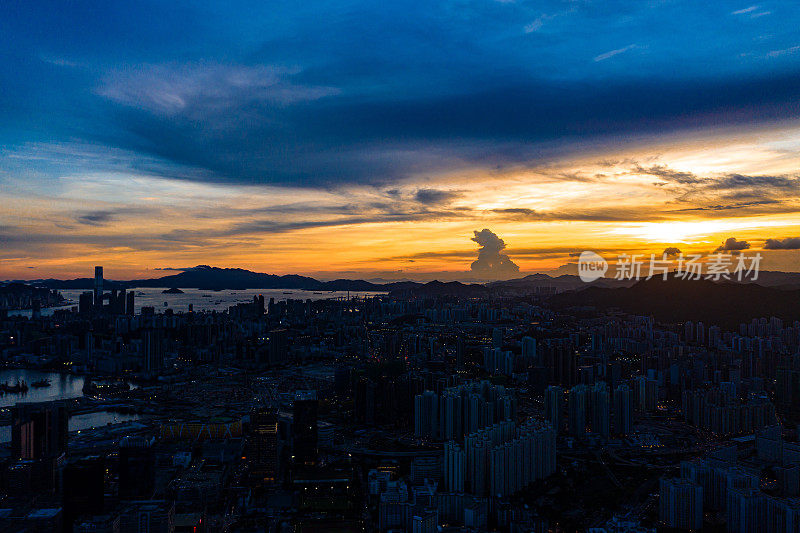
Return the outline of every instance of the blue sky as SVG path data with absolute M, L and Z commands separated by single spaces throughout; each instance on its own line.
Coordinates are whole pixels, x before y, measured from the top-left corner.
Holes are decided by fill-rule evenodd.
M 451 2 L 432 3 L 312 2 L 225 3 L 185 2 L 6 2 L 2 8 L 2 89 L 0 104 L 4 148 L 35 142 L 88 142 L 103 147 L 129 150 L 135 166 L 137 154 L 180 177 L 230 182 L 337 183 L 346 180 L 383 182 L 426 169 L 439 170 L 455 158 L 491 158 L 494 165 L 520 161 L 538 153 L 532 143 L 572 137 L 596 143 L 615 135 L 628 136 L 730 122 L 736 124 L 788 118 L 799 113 L 796 87 L 800 78 L 800 8 L 793 2 L 746 3 L 661 1 Z M 407 160 L 392 149 L 437 148 L 428 161 Z M 489 157 L 479 152 L 496 146 L 501 149 Z
M 83 2 L 8 1 L 0 4 L 0 180 L 6 199 L 19 198 L 41 211 L 31 198 L 46 197 L 58 204 L 76 180 L 150 179 L 157 196 L 177 180 L 189 187 L 274 187 L 328 193 L 359 186 L 389 192 L 415 182 L 417 187 L 441 187 L 440 178 L 527 169 L 668 137 L 735 130 L 758 131 L 800 119 L 800 7 L 793 1 L 739 2 L 569 0 L 528 2 L 520 1 L 368 2 Z M 92 197 L 121 218 L 137 209 L 104 192 Z M 23 223 L 4 214 L 5 234 L 54 221 L 51 215 Z M 74 219 L 103 220 L 73 205 Z

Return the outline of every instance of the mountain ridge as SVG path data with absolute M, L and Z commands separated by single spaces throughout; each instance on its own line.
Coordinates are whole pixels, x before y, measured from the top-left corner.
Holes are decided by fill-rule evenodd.
M 428 283 L 413 281 L 389 281 L 377 283 L 360 279 L 339 279 L 324 281 L 298 274 L 281 275 L 256 272 L 240 268 L 227 268 L 199 265 L 170 275 L 153 278 L 146 278 L 124 281 L 105 279 L 104 284 L 105 289 L 152 288 L 194 288 L 207 290 L 244 289 L 297 289 L 321 291 L 414 291 L 427 286 L 432 294 L 447 292 L 458 296 L 460 288 L 472 295 L 489 292 L 536 293 L 538 288 L 547 287 L 562 291 L 581 291 L 594 287 L 612 288 L 634 286 L 636 280 L 618 280 L 611 278 L 602 278 L 590 283 L 585 283 L 577 275 L 565 274 L 554 276 L 544 273 L 535 273 L 518 278 L 481 283 L 445 282 L 437 280 Z M 745 285 L 751 284 L 787 290 L 800 288 L 800 273 L 763 271 L 755 282 L 750 281 L 738 284 Z M 68 280 L 49 278 L 20 282 L 55 289 L 91 290 L 94 286 L 94 278 L 79 278 Z

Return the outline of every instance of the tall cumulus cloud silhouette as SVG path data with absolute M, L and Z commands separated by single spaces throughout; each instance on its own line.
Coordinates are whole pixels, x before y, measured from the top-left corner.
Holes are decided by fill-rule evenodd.
M 519 266 L 514 263 L 506 254 L 501 253 L 506 247 L 505 242 L 489 229 L 484 229 L 480 231 L 474 231 L 474 236 L 471 240 L 477 243 L 480 247 L 478 251 L 478 257 L 471 265 L 471 271 L 476 274 L 482 277 L 497 279 L 510 277 L 519 273 Z

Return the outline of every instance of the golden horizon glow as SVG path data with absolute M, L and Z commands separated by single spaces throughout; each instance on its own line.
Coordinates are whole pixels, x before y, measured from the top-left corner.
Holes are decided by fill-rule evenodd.
M 470 239 L 475 230 L 489 228 L 507 243 L 506 253 L 520 266 L 521 274 L 554 269 L 574 261 L 574 253 L 587 249 L 660 254 L 665 247 L 676 246 L 688 252 L 710 252 L 729 236 L 750 241 L 753 250 L 762 248 L 765 240 L 800 236 L 800 191 L 795 181 L 800 161 L 800 124 L 789 124 L 750 132 L 701 132 L 566 157 L 557 162 L 544 161 L 502 171 L 477 168 L 458 169 L 435 176 L 418 176 L 384 188 L 353 185 L 328 190 L 265 186 L 225 186 L 119 172 L 61 176 L 48 190 L 35 190 L 24 177 L 10 177 L 15 186 L 4 192 L 0 224 L 14 229 L 3 238 L 0 254 L 0 280 L 90 276 L 92 265 L 103 264 L 110 279 L 129 279 L 170 274 L 158 269 L 206 264 L 280 274 L 295 273 L 325 277 L 348 276 L 395 278 L 433 277 L 468 278 L 477 247 Z M 778 268 L 798 270 L 795 251 L 769 252 Z M 419 192 L 435 190 L 427 200 Z

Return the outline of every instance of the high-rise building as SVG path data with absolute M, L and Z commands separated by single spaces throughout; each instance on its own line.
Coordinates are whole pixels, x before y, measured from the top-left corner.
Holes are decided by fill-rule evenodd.
M 414 514 L 411 520 L 412 524 L 412 528 L 411 529 L 412 533 L 436 533 L 438 529 L 438 511 L 434 508 L 432 509 L 426 509 L 420 512 Z
M 155 481 L 155 453 L 153 449 L 154 438 L 127 436 L 120 441 L 118 457 L 119 497 L 124 500 L 134 500 L 152 498 Z
M 317 424 L 318 420 L 318 402 L 316 391 L 308 390 L 306 391 L 297 391 L 293 402 L 292 449 L 295 463 L 310 464 L 315 463 L 317 458 L 318 444 Z
M 103 284 L 103 266 L 95 266 L 94 281 L 94 306 L 98 308 L 102 308 Z
M 438 419 L 439 405 L 438 407 L 439 397 L 434 391 L 426 391 L 415 397 L 415 436 L 420 437 L 425 437 L 434 439 L 438 437 Z
M 414 401 L 414 417 L 415 435 L 423 438 L 448 440 L 452 439 L 459 440 L 464 436 L 497 422 L 514 418 L 517 408 L 517 400 L 513 390 L 485 381 L 478 381 L 445 388 L 439 393 L 429 390 L 415 396 Z
M 143 368 L 146 372 L 155 373 L 159 372 L 163 368 L 164 360 L 164 342 L 162 330 L 157 328 L 146 328 L 142 334 L 142 364 Z
M 254 303 L 253 301 L 256 316 L 260 317 L 264 315 L 265 311 L 265 300 L 264 295 L 261 294 L 254 296 Z
M 66 403 L 62 401 L 35 403 L 19 403 L 11 409 L 12 437 L 12 454 L 15 459 L 40 459 L 60 456 L 66 451 L 68 435 L 68 409 Z
M 529 420 L 518 427 L 510 419 L 479 430 L 466 437 L 464 449 L 452 441 L 445 445 L 444 466 L 444 479 L 449 492 L 465 492 L 479 496 L 504 497 L 509 496 L 554 472 L 556 467 L 556 433 L 549 424 Z
M 531 337 L 526 336 L 522 338 L 521 343 L 522 352 L 522 356 L 525 362 L 528 366 L 532 365 L 535 361 L 537 356 L 536 343 L 536 339 Z
M 703 487 L 689 480 L 680 478 L 660 480 L 659 516 L 662 523 L 669 528 L 687 530 L 698 530 L 702 527 L 703 507 Z
M 132 290 L 126 294 L 125 314 L 132 317 L 135 313 L 135 295 Z
M 175 529 L 175 502 L 164 500 L 141 500 L 131 502 L 123 509 L 120 515 L 120 533 L 173 533 Z
M 564 393 L 562 388 L 558 386 L 550 386 L 545 390 L 544 401 L 544 413 L 545 419 L 549 422 L 557 433 L 562 427 L 562 418 L 564 399 Z
M 70 527 L 79 516 L 103 514 L 104 510 L 105 476 L 105 467 L 104 458 L 97 456 L 83 458 L 65 465 L 62 476 L 63 490 L 64 520 Z
M 585 436 L 587 425 L 587 407 L 589 396 L 589 389 L 584 385 L 577 385 L 570 389 L 568 403 L 568 419 L 569 433 L 574 436 Z
M 94 295 L 92 291 L 86 291 L 81 293 L 79 297 L 79 313 L 84 314 L 90 313 L 94 305 Z
M 493 328 L 492 333 L 492 348 L 496 349 L 500 349 L 502 347 L 503 341 L 504 332 L 502 328 Z
M 765 494 L 756 488 L 739 488 L 728 491 L 727 500 L 727 531 L 734 533 L 747 533 L 765 531 L 779 531 L 769 528 L 768 524 L 772 522 L 773 516 L 767 516 L 767 506 L 768 500 Z M 790 529 L 796 529 L 796 525 Z M 780 531 L 787 531 L 786 528 Z
M 272 365 L 276 365 L 284 364 L 288 358 L 288 331 L 284 328 L 276 329 L 269 332 L 268 343 L 268 349 L 267 353 L 268 359 L 268 364 Z
M 589 422 L 592 433 L 598 434 L 602 437 L 607 438 L 610 433 L 610 399 L 607 385 L 603 382 L 598 382 L 591 388 L 589 399 L 589 405 L 591 414 Z
M 453 441 L 445 443 L 444 451 L 444 466 L 443 464 L 445 488 L 450 492 L 462 493 L 465 489 L 465 478 L 464 480 L 466 465 L 465 463 L 466 457 L 464 450 L 457 444 Z
M 275 481 L 278 477 L 279 460 L 278 453 L 278 418 L 275 409 L 261 408 L 251 413 L 251 433 L 249 441 L 249 447 L 248 458 L 253 466 L 251 470 L 252 475 L 264 481 Z
M 615 389 L 613 398 L 614 406 L 613 418 L 614 422 L 614 433 L 620 435 L 626 435 L 630 433 L 632 428 L 632 393 L 630 388 L 626 385 L 622 384 Z

